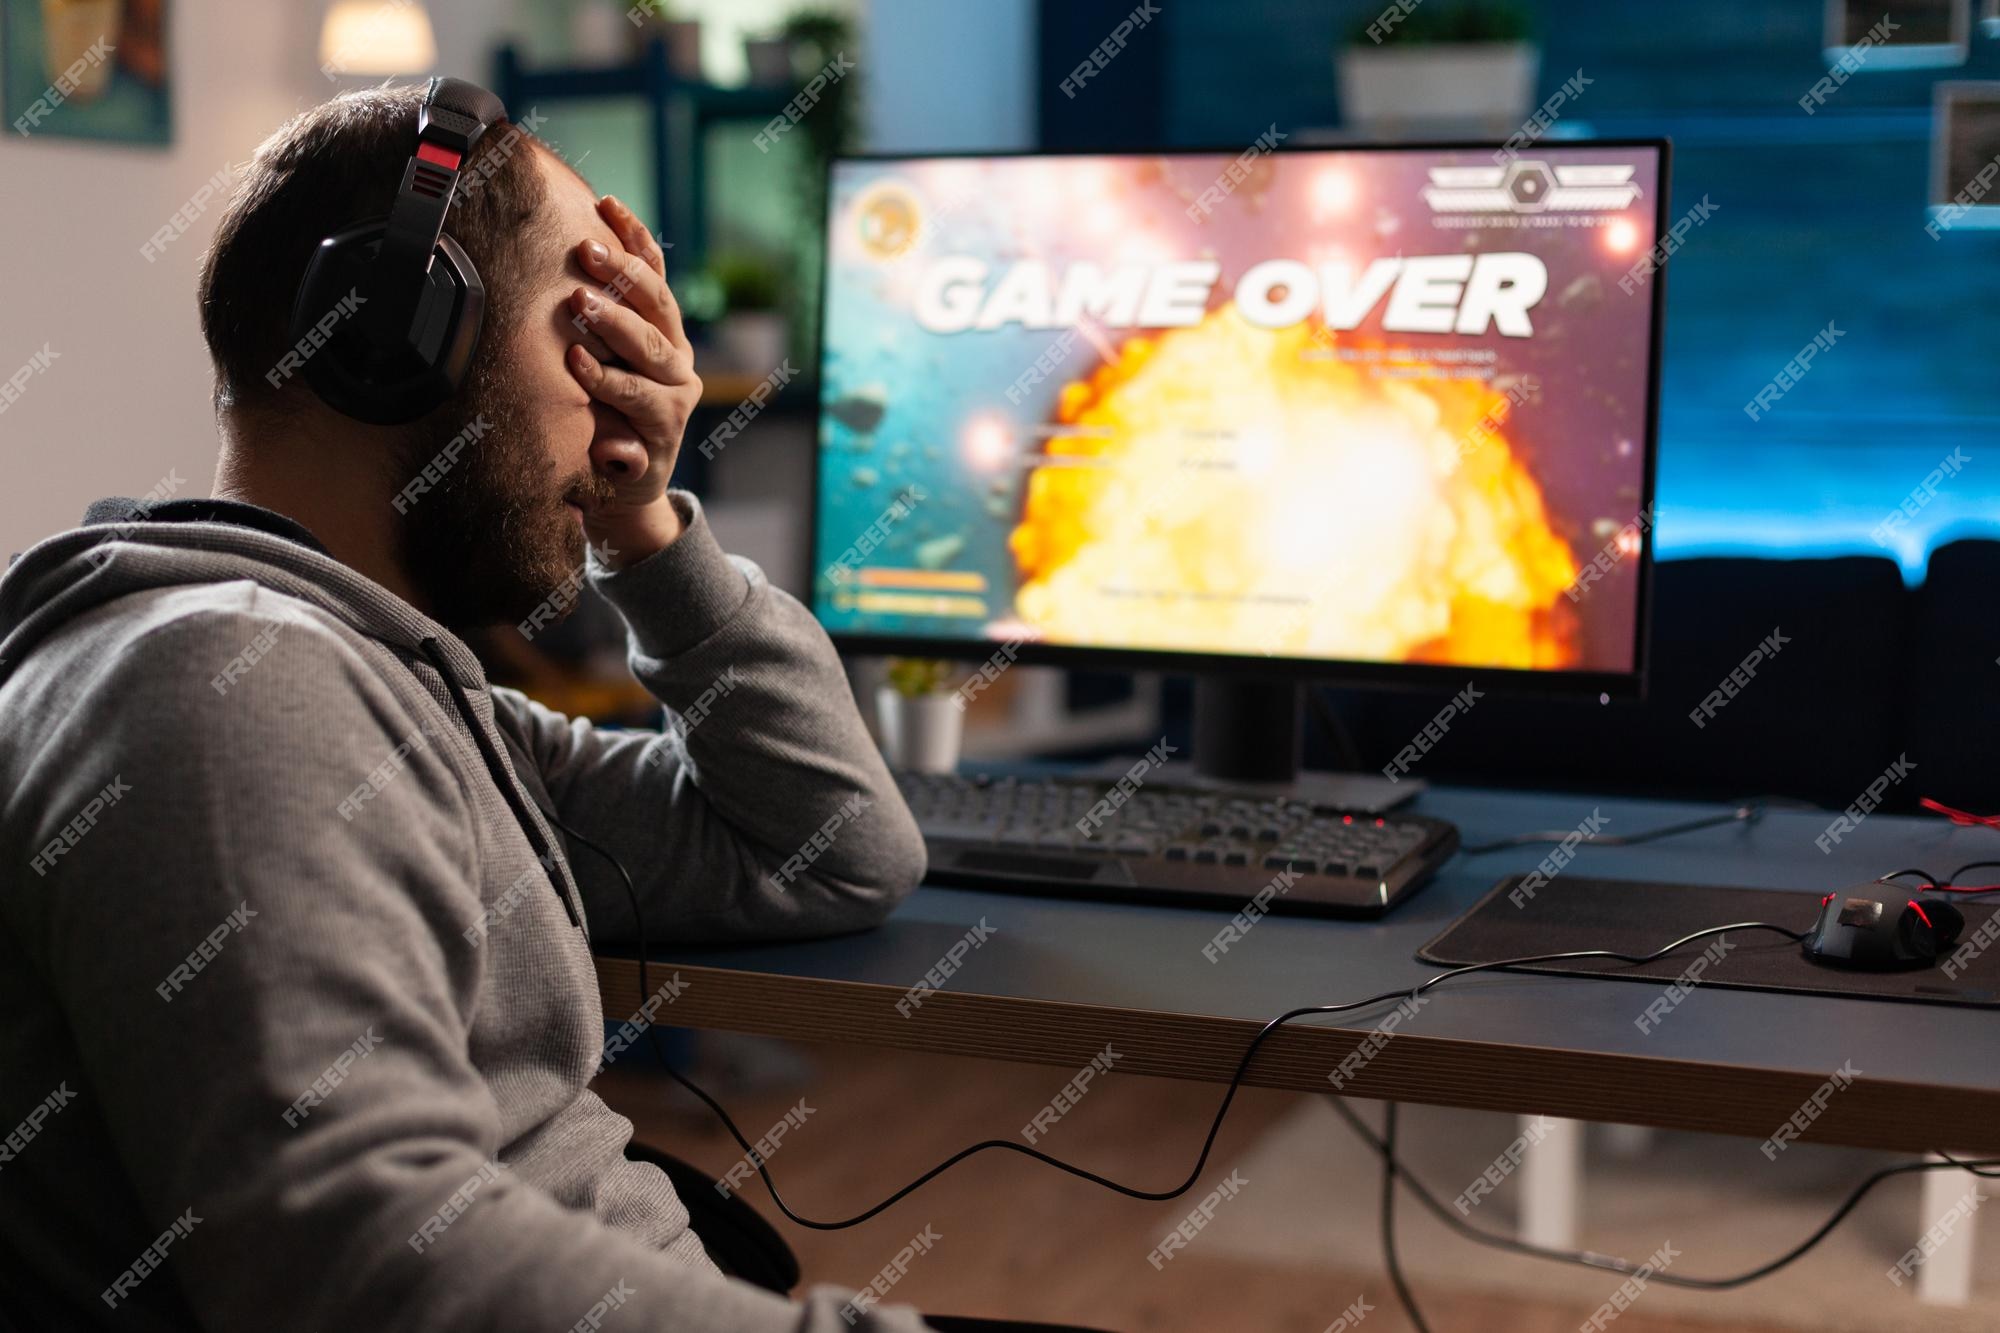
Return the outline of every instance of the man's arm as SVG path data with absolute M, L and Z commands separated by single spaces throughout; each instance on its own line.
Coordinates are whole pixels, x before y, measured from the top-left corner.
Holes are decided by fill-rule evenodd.
M 115 774 L 126 791 L 40 879 L 14 875 L 3 918 L 54 988 L 83 1060 L 80 1093 L 111 1133 L 152 1237 L 182 1221 L 161 1272 L 141 1281 L 178 1282 L 205 1329 L 218 1332 L 472 1329 L 542 1333 L 572 1326 L 617 1291 L 625 1327 L 845 1333 L 829 1296 L 804 1308 L 680 1264 L 517 1179 L 501 1164 L 499 1112 L 467 1049 L 488 952 L 453 946 L 481 905 L 475 870 L 481 833 L 446 751 L 462 736 L 423 736 L 404 700 L 324 626 L 293 612 L 260 663 L 221 697 L 187 663 L 225 662 L 274 618 L 258 594 L 242 612 L 198 612 L 155 631 L 101 674 L 50 746 L 49 780 L 15 796 L 9 833 L 42 839 Z M 231 917 L 241 920 L 198 974 L 172 986 L 176 965 Z M 906 1312 L 863 1319 L 862 1328 L 918 1330 Z M 369 802 L 342 805 L 371 772 L 386 777 Z
M 509 690 L 494 691 L 496 717 L 525 748 L 565 823 L 614 853 L 635 878 L 652 940 L 823 935 L 875 924 L 920 881 L 926 863 L 922 839 L 857 710 L 838 656 L 812 615 L 750 564 L 722 554 L 694 497 L 676 492 L 684 529 L 668 547 L 614 572 L 594 566 L 592 582 L 622 614 L 630 633 L 630 664 L 640 680 L 671 712 L 661 733 L 610 732 L 558 715 Z M 630 940 L 635 926 L 618 874 L 595 851 L 572 848 L 594 937 Z

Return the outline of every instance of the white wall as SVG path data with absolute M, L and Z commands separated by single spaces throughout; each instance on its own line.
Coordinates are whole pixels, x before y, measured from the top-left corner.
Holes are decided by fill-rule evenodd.
M 0 383 L 47 345 L 56 357 L 0 415 L 0 566 L 9 555 L 75 523 L 90 500 L 112 494 L 143 495 L 174 470 L 184 482 L 179 496 L 206 496 L 212 482 L 216 442 L 210 402 L 211 374 L 200 335 L 194 292 L 198 264 L 214 228 L 219 201 L 149 263 L 140 249 L 224 165 L 241 163 L 282 120 L 337 90 L 317 68 L 319 3 L 251 4 L 228 0 L 177 0 L 169 6 L 174 141 L 167 149 L 131 147 L 46 135 L 0 137 Z M 472 0 L 430 0 L 443 70 L 484 78 L 499 5 Z M 274 290 L 271 299 L 289 304 L 291 292 Z

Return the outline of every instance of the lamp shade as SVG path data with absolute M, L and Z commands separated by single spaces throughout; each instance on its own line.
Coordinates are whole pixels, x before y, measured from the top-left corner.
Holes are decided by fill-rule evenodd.
M 437 61 L 437 50 L 429 16 L 420 0 L 335 0 L 327 11 L 320 38 L 320 67 L 331 76 L 344 75 L 369 76 L 422 74 L 430 71 Z

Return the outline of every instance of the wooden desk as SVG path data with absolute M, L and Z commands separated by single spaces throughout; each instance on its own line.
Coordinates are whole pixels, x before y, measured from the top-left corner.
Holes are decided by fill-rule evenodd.
M 818 1042 L 850 1042 L 1079 1068 L 1110 1043 L 1120 1071 L 1225 1082 L 1261 1024 L 1292 1006 L 1348 1000 L 1416 983 L 1433 974 L 1413 953 L 1504 875 L 1531 869 L 1548 847 L 1456 858 L 1417 896 L 1378 923 L 1267 917 L 1213 964 L 1202 955 L 1227 913 L 922 888 L 882 929 L 843 939 L 751 948 L 657 950 L 653 983 L 676 971 L 688 986 L 663 1017 L 678 1026 L 741 1031 Z M 1648 1035 L 1633 1023 L 1659 989 L 1639 983 L 1496 973 L 1445 983 L 1341 1091 L 1363 1097 L 1767 1137 L 1848 1061 L 1860 1074 L 1801 1135 L 1801 1140 L 1909 1151 L 1938 1148 L 2000 1154 L 2000 1015 L 1979 1009 L 1698 989 Z M 1967 861 L 2000 856 L 2000 835 L 1935 819 L 1874 815 L 1827 856 L 1814 846 L 1830 814 L 1772 810 L 1758 826 L 1711 829 L 1635 849 L 1583 848 L 1570 870 L 1604 877 L 1753 885 L 1799 891 L 1799 928 L 1811 921 L 1817 895 L 1913 864 L 1942 874 Z M 1714 810 L 1685 804 L 1452 789 L 1430 791 L 1414 809 L 1456 821 L 1470 844 L 1531 830 L 1572 828 L 1597 807 L 1622 834 Z M 1263 1045 L 1245 1080 L 1252 1085 L 1331 1093 L 1328 1075 L 1395 1006 L 1290 1023 Z M 943 987 L 904 1017 L 896 1002 L 980 921 L 992 929 Z M 598 970 L 607 1016 L 622 1021 L 641 999 L 636 961 L 600 955 Z

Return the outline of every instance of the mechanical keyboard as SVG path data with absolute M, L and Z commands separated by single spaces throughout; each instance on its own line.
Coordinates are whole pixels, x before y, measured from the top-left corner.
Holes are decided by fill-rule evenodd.
M 1265 906 L 1270 912 L 1363 917 L 1380 915 L 1421 886 L 1458 847 L 1458 830 L 1446 821 L 1420 815 L 1350 812 L 1292 797 L 1153 781 L 1130 791 L 1104 779 L 898 773 L 898 784 L 925 837 L 930 859 L 929 883 L 1004 892 L 1238 909 L 1270 886 Z

